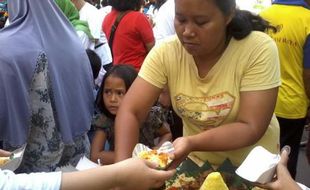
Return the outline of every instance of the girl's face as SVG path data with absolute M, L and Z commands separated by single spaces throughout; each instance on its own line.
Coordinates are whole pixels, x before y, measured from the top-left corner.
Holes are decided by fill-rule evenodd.
M 175 19 L 174 23 L 177 35 L 183 45 L 188 52 L 194 56 L 206 56 L 215 52 L 220 48 L 224 47 L 226 40 L 226 27 L 231 19 L 231 15 L 225 16 L 220 10 L 214 3 L 215 0 L 175 0 L 175 8 L 176 12 Z
M 111 114 L 116 115 L 118 109 L 121 103 L 126 92 L 126 87 L 124 82 L 122 78 L 115 76 L 111 75 L 107 77 L 104 84 L 103 95 L 103 100 L 106 108 Z

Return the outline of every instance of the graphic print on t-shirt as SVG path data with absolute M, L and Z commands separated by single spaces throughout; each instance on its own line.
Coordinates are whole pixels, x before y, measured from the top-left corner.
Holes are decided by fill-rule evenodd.
M 224 121 L 231 110 L 235 101 L 235 97 L 231 95 L 231 94 L 227 92 L 222 93 L 207 97 L 194 97 L 188 96 L 184 94 L 178 94 L 175 98 L 177 111 L 185 118 L 196 125 L 204 130 L 215 127 L 219 125 Z

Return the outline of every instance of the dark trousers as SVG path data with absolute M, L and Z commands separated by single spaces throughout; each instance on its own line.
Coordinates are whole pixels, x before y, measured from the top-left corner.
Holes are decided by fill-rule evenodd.
M 292 177 L 295 179 L 296 174 L 296 170 L 298 158 L 300 143 L 302 136 L 305 124 L 306 119 L 305 118 L 301 119 L 288 119 L 277 117 L 278 120 L 280 125 L 280 144 L 281 148 L 286 145 L 288 145 L 291 147 L 291 151 L 289 156 L 288 165 L 288 169 Z

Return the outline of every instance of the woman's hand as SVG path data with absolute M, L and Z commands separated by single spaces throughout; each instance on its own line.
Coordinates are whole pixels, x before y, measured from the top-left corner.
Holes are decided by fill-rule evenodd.
M 83 190 L 87 189 L 98 190 L 104 189 L 123 190 L 147 190 L 153 188 L 161 187 L 164 183 L 167 180 L 173 176 L 176 170 L 162 171 L 164 170 L 156 170 L 156 165 L 141 159 L 137 158 L 131 158 L 126 160 L 113 164 L 97 167 L 92 169 L 75 172 L 62 173 L 62 177 L 61 190 Z
M 7 157 L 11 155 L 13 153 L 0 149 L 0 157 Z
M 174 168 L 178 167 L 180 163 L 184 161 L 187 157 L 188 155 L 192 150 L 190 142 L 189 137 L 179 137 L 181 138 L 177 138 L 173 143 L 174 149 L 175 149 L 174 154 L 173 161 L 170 166 L 169 168 Z
M 173 176 L 175 172 L 175 170 L 170 170 L 166 171 L 154 169 L 157 167 L 156 164 L 137 158 L 131 158 L 115 164 L 121 172 L 120 171 L 118 176 L 115 176 L 118 178 L 116 182 L 118 185 L 119 189 L 127 189 L 144 190 L 152 188 L 157 188 L 162 186 L 166 180 L 167 180 Z
M 285 146 L 284 148 L 283 146 L 281 153 L 281 157 L 280 161 L 277 166 L 276 171 L 276 178 L 272 182 L 265 184 L 259 184 L 256 186 L 262 187 L 260 188 L 275 190 L 299 190 L 301 189 L 294 180 L 291 176 L 287 168 L 287 163 L 289 158 L 290 148 L 289 146 Z

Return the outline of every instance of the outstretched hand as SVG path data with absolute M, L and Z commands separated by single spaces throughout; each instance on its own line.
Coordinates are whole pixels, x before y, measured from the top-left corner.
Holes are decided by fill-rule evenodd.
M 175 170 L 170 170 L 166 171 L 154 169 L 158 167 L 157 166 L 157 165 L 153 163 L 137 158 L 131 158 L 118 163 L 116 163 L 116 164 L 120 171 L 122 171 L 119 176 L 115 176 L 118 177 L 117 182 L 119 189 L 127 189 L 144 190 L 152 188 L 157 188 L 162 186 L 166 180 L 167 180 L 173 176 L 175 172 Z
M 265 189 L 276 190 L 300 190 L 300 188 L 291 176 L 287 168 L 287 163 L 289 158 L 290 148 L 289 146 L 286 146 L 282 148 L 281 153 L 281 158 L 277 166 L 276 171 L 276 175 L 275 179 L 271 182 L 266 184 L 255 184 L 258 186 Z
M 0 149 L 0 157 L 7 157 L 11 155 L 13 153 Z
M 179 137 L 173 142 L 174 150 L 173 161 L 170 165 L 169 168 L 174 169 L 178 167 L 187 157 L 192 150 L 191 149 L 190 143 L 188 137 Z

